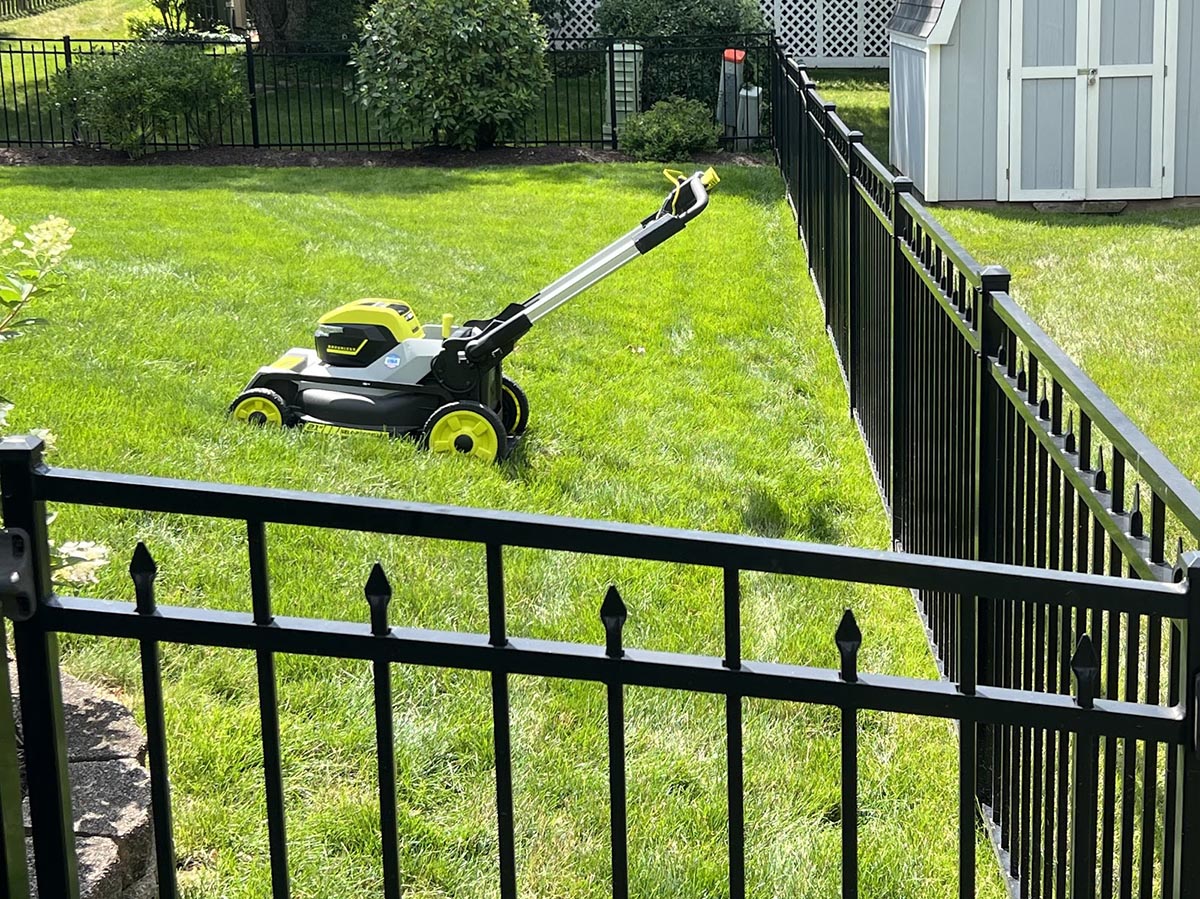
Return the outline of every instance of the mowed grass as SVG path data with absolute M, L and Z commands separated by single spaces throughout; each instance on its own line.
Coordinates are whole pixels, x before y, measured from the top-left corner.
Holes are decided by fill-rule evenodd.
M 143 11 L 151 8 L 147 0 L 82 0 L 82 1 L 30 16 L 0 21 L 0 37 L 56 38 L 66 35 L 76 38 L 111 39 L 124 39 L 128 37 L 125 19 L 129 13 Z
M 1012 295 L 1034 318 L 1193 482 L 1200 483 L 1200 429 L 1188 411 L 1200 380 L 1200 360 L 1195 349 L 1199 318 L 1196 284 L 1200 278 L 1200 208 L 1133 209 L 1116 217 L 1041 213 L 1026 207 L 981 210 L 936 208 L 933 213 L 980 262 L 1002 264 L 1012 272 Z
M 430 322 L 447 310 L 463 321 L 523 299 L 655 210 L 666 186 L 653 166 L 570 166 L 471 170 L 371 169 L 20 168 L 0 171 L 3 213 L 22 223 L 56 212 L 78 227 L 65 290 L 38 304 L 51 324 L 3 347 L 2 392 L 15 401 L 10 430 L 49 427 L 57 436 L 52 465 L 569 515 L 883 547 L 888 532 L 775 171 L 727 167 L 708 211 L 678 236 L 539 323 L 505 364 L 532 398 L 532 425 L 516 458 L 498 467 L 419 452 L 413 444 L 248 428 L 225 418 L 226 407 L 255 369 L 289 347 L 309 345 L 317 316 L 355 296 L 402 297 Z M 163 646 L 178 859 L 184 896 L 258 897 L 270 894 L 255 668 L 251 655 L 230 650 Z M 490 683 L 481 674 L 394 667 L 401 867 L 407 896 L 495 897 L 498 893 Z M 282 655 L 278 670 L 293 896 L 335 899 L 381 893 L 371 674 L 366 663 Z M 605 696 L 599 685 L 513 678 L 512 714 L 519 892 L 530 897 L 602 897 L 610 892 Z M 724 706 L 716 698 L 631 688 L 627 692 L 631 888 L 638 896 L 727 896 Z M 751 894 L 825 898 L 839 891 L 839 713 L 829 708 L 746 701 L 747 872 Z M 483 551 L 477 546 L 275 526 L 267 529 L 276 613 L 367 621 L 362 587 L 372 562 L 382 560 L 395 590 L 390 619 L 396 625 L 487 632 Z M 921 898 L 955 891 L 957 746 L 945 721 L 863 713 L 860 740 L 861 865 L 863 895 Z M 511 549 L 505 555 L 509 632 L 518 636 L 600 643 L 599 601 L 612 582 L 629 605 L 627 646 L 722 655 L 720 571 Z M 843 608 L 853 607 L 865 634 L 860 669 L 933 678 L 935 672 L 907 592 L 746 574 L 742 622 L 746 658 L 836 666 L 833 633 Z M 116 554 L 89 595 L 131 599 L 126 562 L 136 540 L 145 540 L 158 561 L 160 603 L 249 611 L 245 527 L 217 520 L 59 507 L 55 537 L 104 541 Z M 66 668 L 110 686 L 141 712 L 137 647 L 78 636 L 63 639 Z M 1003 896 L 987 842 L 980 837 L 981 896 Z
M 863 131 L 864 143 L 878 159 L 887 165 L 889 153 L 889 111 L 890 105 L 888 75 L 887 69 L 825 69 L 817 68 L 809 71 L 818 84 L 818 91 L 823 98 L 836 104 L 838 114 L 848 127 Z

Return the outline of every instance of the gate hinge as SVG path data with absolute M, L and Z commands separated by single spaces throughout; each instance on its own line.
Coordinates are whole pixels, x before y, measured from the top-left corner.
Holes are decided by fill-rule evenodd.
M 1010 181 L 1011 180 L 1010 169 L 1009 167 L 1006 167 L 1005 173 L 1006 181 Z
M 1006 69 L 1006 80 L 1012 81 L 1011 80 L 1011 68 Z
M 28 533 L 19 528 L 0 529 L 0 613 L 15 621 L 27 621 L 34 614 L 34 578 L 32 549 Z

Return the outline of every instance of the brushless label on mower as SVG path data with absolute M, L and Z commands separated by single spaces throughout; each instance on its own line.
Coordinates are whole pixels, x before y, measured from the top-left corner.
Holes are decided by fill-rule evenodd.
M 361 436 L 384 439 L 389 437 L 388 431 L 344 427 L 327 423 L 311 422 L 306 425 L 307 430 L 318 433 L 342 436 Z
M 401 362 L 400 356 L 396 354 L 389 354 L 385 357 L 384 362 L 385 366 L 391 369 L 397 368 Z

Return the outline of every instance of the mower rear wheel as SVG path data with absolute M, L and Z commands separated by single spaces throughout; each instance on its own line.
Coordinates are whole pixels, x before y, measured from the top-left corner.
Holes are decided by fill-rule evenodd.
M 290 425 L 291 421 L 285 402 L 281 396 L 273 390 L 261 388 L 245 390 L 234 400 L 229 409 L 229 414 L 236 420 L 258 426 L 270 425 L 277 426 Z
M 507 432 L 514 437 L 523 434 L 529 422 L 529 403 L 526 395 L 517 382 L 507 376 L 502 376 L 502 400 L 501 415 L 504 426 Z
M 465 454 L 489 463 L 501 460 L 507 452 L 507 433 L 499 416 L 493 411 L 480 403 L 465 401 L 455 401 L 440 407 L 430 416 L 423 429 L 422 442 L 432 452 Z

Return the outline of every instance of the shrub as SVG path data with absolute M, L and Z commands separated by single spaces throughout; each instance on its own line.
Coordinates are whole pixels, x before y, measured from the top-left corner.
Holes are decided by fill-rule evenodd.
M 555 30 L 564 23 L 571 13 L 569 0 L 530 0 L 530 7 L 538 16 L 547 30 Z
M 602 34 L 618 39 L 657 37 L 644 43 L 641 107 L 647 108 L 655 102 L 675 96 L 695 98 L 715 110 L 721 66 L 720 50 L 744 44 L 744 35 L 768 30 L 756 0 L 599 0 L 595 12 L 596 26 Z M 748 81 L 755 75 L 748 67 L 744 74 Z M 696 50 L 697 45 L 709 45 L 712 50 Z
M 173 135 L 179 119 L 203 147 L 218 142 L 221 116 L 247 104 L 245 81 L 231 58 L 209 56 L 199 48 L 139 41 L 111 55 L 83 57 L 69 70 L 60 70 L 54 77 L 50 90 L 54 102 L 72 110 L 81 128 L 99 133 L 108 145 L 134 156 L 144 154 L 147 143 Z
M 379 0 L 366 17 L 361 38 L 350 53 L 356 70 L 355 97 L 387 135 L 404 140 L 425 126 L 452 146 L 467 149 L 484 148 L 515 132 L 534 108 L 546 83 L 545 30 L 525 0 Z
M 639 159 L 668 160 L 684 158 L 695 152 L 716 150 L 720 129 L 713 121 L 709 109 L 698 101 L 676 97 L 655 103 L 650 110 L 628 118 L 619 131 L 620 148 Z
M 765 31 L 766 27 L 756 0 L 598 0 L 594 15 L 595 21 L 602 34 L 617 37 L 639 37 L 665 35 L 734 35 Z
M 130 38 L 139 39 L 145 39 L 157 30 L 164 29 L 163 16 L 153 7 L 147 6 L 126 14 L 124 21 L 127 34 Z

